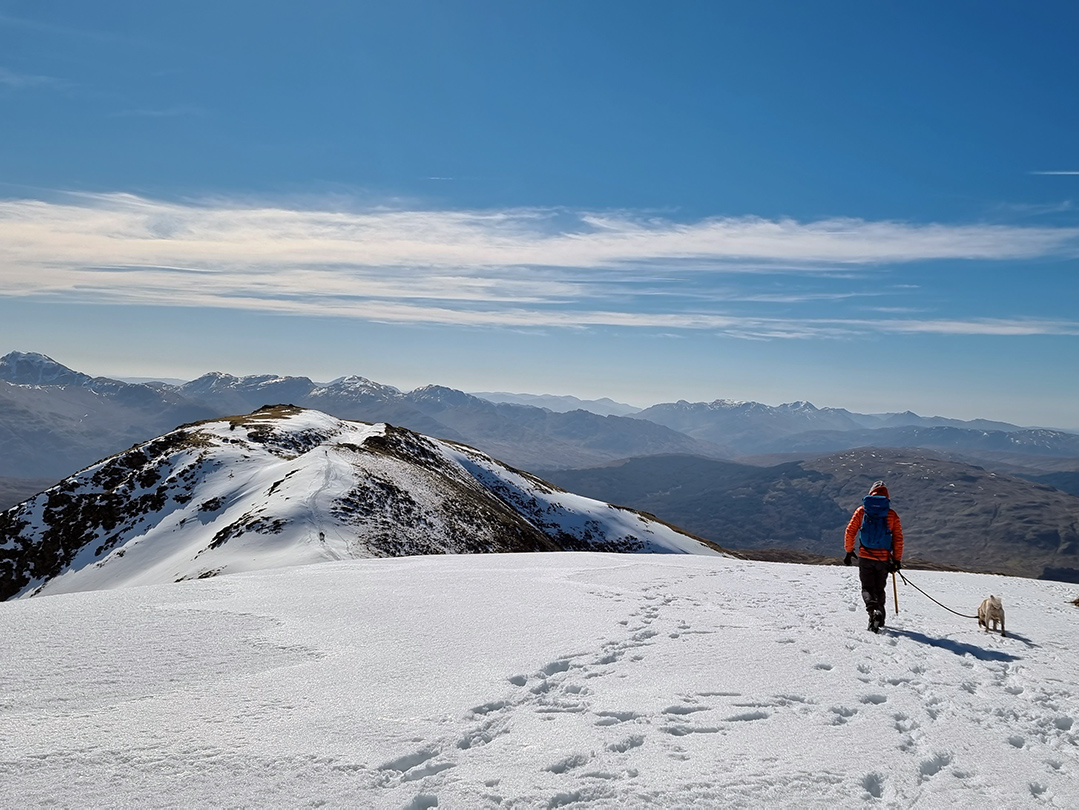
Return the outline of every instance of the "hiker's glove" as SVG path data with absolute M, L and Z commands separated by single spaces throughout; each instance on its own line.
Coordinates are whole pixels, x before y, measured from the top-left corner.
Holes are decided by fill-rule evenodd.
M 890 571 L 893 573 L 900 571 L 902 566 L 900 560 L 892 560 L 890 567 Z
M 844 563 L 846 566 L 850 566 L 853 560 L 857 559 L 857 556 L 854 551 L 849 551 L 846 555 L 844 559 Z

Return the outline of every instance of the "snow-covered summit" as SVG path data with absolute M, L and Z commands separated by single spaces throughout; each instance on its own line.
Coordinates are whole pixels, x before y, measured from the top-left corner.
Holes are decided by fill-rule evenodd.
M 781 404 L 778 408 L 785 410 L 795 412 L 803 411 L 806 412 L 816 412 L 820 410 L 810 402 L 805 400 L 795 401 Z
M 390 395 L 400 395 L 401 391 L 394 386 L 378 383 L 362 376 L 356 375 L 347 375 L 336 379 L 321 388 L 333 388 L 343 390 L 366 392 L 373 391 Z
M 321 412 L 275 405 L 248 415 L 187 425 L 91 466 L 31 500 L 0 514 L 0 598 L 159 583 L 244 571 L 350 558 L 481 552 L 583 550 L 717 554 L 722 550 L 639 513 L 567 493 L 465 446 L 436 440 L 394 426 L 344 421 Z
M 255 389 L 264 390 L 269 389 L 278 390 L 288 387 L 293 389 L 298 393 L 305 393 L 315 386 L 310 379 L 303 377 L 282 376 L 273 374 L 251 375 L 240 377 L 221 372 L 210 372 L 179 387 L 185 394 L 198 396 L 213 393 L 219 394 L 226 391 Z
M 482 407 L 491 405 L 488 401 L 459 390 L 439 385 L 428 385 L 412 390 L 408 396 L 410 401 L 443 407 L 477 406 Z
M 819 409 L 809 401 L 801 400 L 785 403 L 775 406 L 770 406 L 759 402 L 724 399 L 717 399 L 710 403 L 703 403 L 708 410 L 725 411 L 739 411 L 744 413 L 765 414 L 785 414 L 792 415 L 803 414 L 811 418 L 817 414 L 834 410 L 835 409 Z M 699 403 L 685 403 L 691 408 Z
M 395 387 L 378 383 L 358 375 L 350 375 L 336 379 L 327 385 L 318 385 L 312 389 L 308 395 L 309 402 L 316 407 L 322 407 L 322 403 L 352 403 L 373 402 L 396 403 L 402 400 L 402 392 Z
M 45 355 L 40 353 L 12 351 L 0 358 L 0 378 L 16 385 L 82 385 L 92 380 L 90 376 L 73 370 Z

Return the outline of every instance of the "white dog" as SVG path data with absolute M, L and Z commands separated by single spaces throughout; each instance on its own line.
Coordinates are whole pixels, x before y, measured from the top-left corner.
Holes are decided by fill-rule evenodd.
M 1005 616 L 1001 599 L 995 595 L 991 595 L 981 602 L 977 612 L 979 626 L 984 627 L 985 632 L 989 632 L 991 623 L 995 631 L 998 623 L 999 624 L 1001 636 L 1005 637 Z

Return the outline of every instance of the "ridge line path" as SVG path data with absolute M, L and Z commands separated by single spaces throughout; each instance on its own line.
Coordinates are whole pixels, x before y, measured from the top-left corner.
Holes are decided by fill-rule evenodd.
M 28 652 L 0 683 L 0 775 L 14 804 L 138 803 L 147 806 L 310 806 L 398 808 L 833 807 L 1073 807 L 1079 805 L 1079 739 L 1073 586 L 981 575 L 924 573 L 925 589 L 972 607 L 991 592 L 1003 595 L 1012 637 L 986 634 L 905 589 L 901 612 L 879 636 L 867 632 L 855 570 L 672 555 L 612 555 L 585 553 L 407 558 L 330 563 L 151 588 L 61 596 L 0 605 L 0 632 L 19 626 Z M 109 640 L 120 615 L 127 638 L 95 655 L 73 642 L 82 621 Z M 170 641 L 144 645 L 171 625 Z M 64 661 L 47 664 L 49 651 L 66 650 Z M 139 656 L 124 651 L 142 639 Z

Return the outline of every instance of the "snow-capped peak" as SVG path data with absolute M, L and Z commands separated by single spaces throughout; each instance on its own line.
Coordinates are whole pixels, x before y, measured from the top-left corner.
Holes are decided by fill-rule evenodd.
M 781 404 L 778 408 L 791 412 L 815 412 L 819 410 L 812 403 L 802 400 Z
M 428 385 L 416 389 L 409 393 L 409 398 L 415 401 L 435 403 L 439 403 L 449 406 L 456 406 L 472 404 L 483 405 L 490 405 L 487 401 L 459 390 L 439 385 Z
M 722 550 L 639 513 L 567 493 L 465 446 L 431 439 L 401 428 L 341 420 L 318 411 L 288 406 L 269 406 L 251 414 L 187 425 L 90 467 L 40 495 L 0 515 L 0 560 L 10 561 L 0 572 L 0 600 L 18 594 L 66 592 L 165 582 L 242 571 L 349 558 L 505 551 L 589 550 L 716 554 Z
M 400 396 L 400 390 L 392 386 L 379 383 L 358 375 L 348 375 L 336 379 L 325 385 L 321 386 L 311 393 L 316 396 L 323 391 L 346 392 L 364 394 L 376 394 L 391 397 Z
M 73 370 L 59 363 L 46 355 L 38 353 L 13 351 L 0 358 L 0 379 L 19 385 L 82 385 L 92 380 L 90 376 Z

